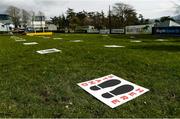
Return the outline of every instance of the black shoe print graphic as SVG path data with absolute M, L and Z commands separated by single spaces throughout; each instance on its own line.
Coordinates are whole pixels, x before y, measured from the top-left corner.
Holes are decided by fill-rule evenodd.
M 102 94 L 102 97 L 106 98 L 110 98 L 114 97 L 115 94 L 116 96 L 119 95 L 132 91 L 134 88 L 133 86 L 129 85 L 123 85 L 119 87 L 118 87 L 112 91 Z
M 89 87 L 91 88 L 89 89 L 96 91 L 101 89 L 102 88 L 106 88 L 111 87 L 117 85 L 121 83 L 121 81 L 116 79 L 112 79 L 108 81 L 106 81 L 96 86 Z

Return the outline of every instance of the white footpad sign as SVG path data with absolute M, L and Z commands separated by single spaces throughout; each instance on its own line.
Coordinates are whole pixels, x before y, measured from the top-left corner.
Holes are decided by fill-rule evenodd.
M 60 40 L 64 38 L 62 38 L 52 38 L 55 40 Z
M 110 48 L 122 48 L 126 46 L 124 46 L 112 45 L 106 45 L 103 47 Z
M 19 39 L 14 41 L 18 42 L 23 42 L 27 40 L 24 39 Z
M 131 40 L 130 42 L 138 43 L 143 41 L 137 40 Z
M 96 79 L 80 83 L 78 83 L 79 86 L 92 95 L 104 103 L 112 108 L 114 108 L 127 102 L 149 91 L 150 90 L 143 87 L 137 85 L 123 79 L 111 74 L 112 75 L 110 75 Z
M 81 40 L 72 40 L 69 42 L 84 42 Z
M 35 42 L 31 42 L 27 43 L 22 43 L 25 45 L 37 45 L 39 43 Z
M 62 51 L 54 48 L 53 49 L 49 49 L 37 51 L 36 52 L 40 54 L 46 54 L 53 53 L 60 52 Z

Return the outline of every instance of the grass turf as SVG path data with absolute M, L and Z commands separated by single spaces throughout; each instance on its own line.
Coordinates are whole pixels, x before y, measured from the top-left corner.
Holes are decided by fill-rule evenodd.
M 166 42 L 156 42 L 155 40 L 159 38 L 154 36 L 138 36 L 134 39 L 130 39 L 130 36 L 118 35 L 102 36 L 102 35 L 72 34 L 56 34 L 52 37 L 60 37 L 64 39 L 43 38 L 39 37 L 18 36 L 26 39 L 30 42 L 38 42 L 38 45 L 30 46 L 25 46 L 20 42 L 16 42 L 8 36 L 0 36 L 0 113 L 0 117 L 92 117 L 105 117 L 109 118 L 124 117 L 137 117 L 180 117 L 180 38 L 173 38 L 169 37 L 164 39 L 170 40 Z M 147 93 L 137 98 L 114 109 L 110 108 L 87 93 L 75 84 L 85 81 L 104 76 L 109 74 L 113 74 L 151 90 Z M 36 53 L 37 50 L 49 49 L 50 48 L 56 48 L 62 50 L 62 53 L 58 53 L 42 55 Z M 127 46 L 124 48 L 105 48 L 104 45 L 114 45 Z M 144 42 L 138 43 L 133 43 L 129 40 L 141 40 Z M 70 40 L 83 40 L 84 42 L 75 43 Z

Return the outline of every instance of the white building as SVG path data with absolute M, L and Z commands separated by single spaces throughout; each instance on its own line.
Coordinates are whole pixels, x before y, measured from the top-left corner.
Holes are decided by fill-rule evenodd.
M 7 32 L 11 31 L 14 27 L 14 25 L 13 24 L 10 16 L 5 14 L 0 14 L 0 32 Z
M 168 20 L 163 22 L 157 23 L 156 22 L 155 27 L 180 27 L 180 24 L 175 22 L 176 21 Z
M 34 30 L 36 31 L 40 31 L 44 30 L 46 26 L 45 17 L 46 16 L 34 16 L 31 22 L 30 21 L 30 25 L 27 26 L 30 27 Z

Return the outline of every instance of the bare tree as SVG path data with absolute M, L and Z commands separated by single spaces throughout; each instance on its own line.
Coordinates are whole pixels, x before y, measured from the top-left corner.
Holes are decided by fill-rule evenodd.
M 38 11 L 37 15 L 40 16 L 45 16 L 45 13 L 41 11 Z
M 175 13 L 179 15 L 180 13 L 180 3 L 177 2 L 173 2 L 175 9 Z M 180 0 L 178 1 L 180 2 Z
M 136 23 L 138 20 L 137 16 L 136 16 L 137 14 L 134 8 L 131 6 L 127 4 L 121 3 L 116 3 L 113 7 L 113 12 L 112 10 L 113 16 L 114 14 L 117 18 L 118 17 L 120 25 L 121 26 L 123 27 L 127 25 L 136 24 Z
M 30 12 L 26 11 L 27 10 L 22 9 L 22 20 L 24 27 L 26 27 L 28 22 L 31 18 L 31 16 Z
M 21 10 L 18 8 L 14 6 L 9 6 L 6 11 L 6 13 L 10 15 L 12 18 L 12 20 L 16 28 L 17 28 L 17 27 L 20 23 L 20 18 L 21 18 L 20 14 Z

